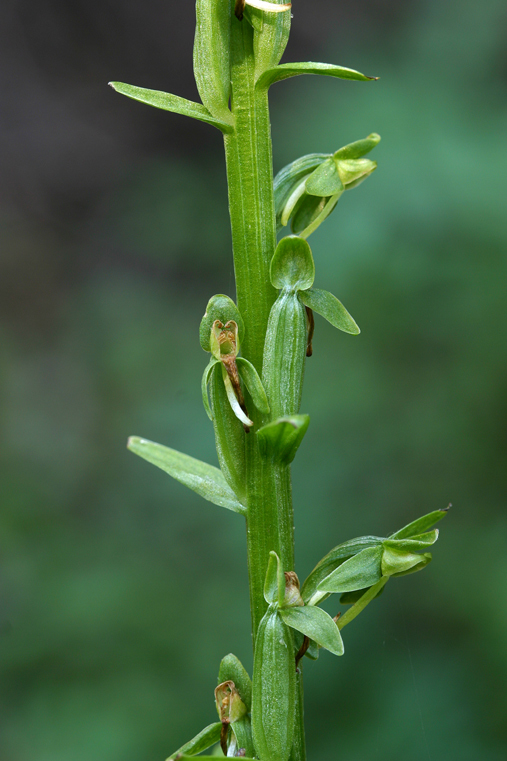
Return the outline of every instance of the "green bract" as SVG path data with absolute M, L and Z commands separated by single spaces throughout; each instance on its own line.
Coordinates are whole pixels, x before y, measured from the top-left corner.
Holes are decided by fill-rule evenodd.
M 376 169 L 377 163 L 362 157 L 376 146 L 380 140 L 380 136 L 372 132 L 367 138 L 345 146 L 332 154 L 312 154 L 298 159 L 285 167 L 279 172 L 274 181 L 275 207 L 278 230 L 291 222 L 293 232 L 304 238 L 308 237 L 329 215 L 336 205 L 343 192 L 357 186 Z

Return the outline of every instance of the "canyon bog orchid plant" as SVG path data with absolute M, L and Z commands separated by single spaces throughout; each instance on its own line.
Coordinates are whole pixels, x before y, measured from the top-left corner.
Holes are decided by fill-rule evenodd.
M 234 655 L 226 655 L 219 666 L 215 696 L 218 718 L 168 758 L 186 759 L 213 748 L 212 754 L 273 761 L 303 761 L 306 757 L 303 715 L 303 658 L 317 659 L 321 647 L 340 657 L 344 652 L 343 629 L 381 593 L 388 580 L 424 569 L 432 557 L 426 550 L 437 540 L 438 530 L 432 528 L 447 512 L 437 509 L 387 537 L 364 536 L 337 544 L 317 565 L 301 586 L 295 570 L 294 535 L 290 467 L 309 425 L 309 415 L 299 414 L 306 358 L 311 355 L 315 311 L 344 333 L 358 335 L 359 327 L 338 299 L 327 291 L 313 287 L 316 274 L 313 256 L 307 238 L 328 217 L 346 192 L 370 177 L 377 163 L 365 157 L 381 140 L 375 132 L 330 154 L 317 153 L 298 158 L 273 177 L 268 95 L 273 83 L 306 73 L 366 83 L 374 79 L 349 68 L 323 63 L 279 63 L 288 41 L 292 6 L 271 0 L 197 0 L 194 69 L 201 104 L 177 96 L 116 82 L 110 83 L 117 92 L 149 105 L 206 122 L 220 130 L 224 137 L 236 287 L 235 303 L 229 296 L 215 295 L 209 301 L 200 328 L 200 346 L 211 355 L 202 377 L 202 399 L 215 433 L 219 469 L 161 445 L 132 436 L 129 448 L 208 500 L 246 518 L 249 581 L 254 654 L 252 679 Z M 318 605 L 332 594 L 340 594 L 340 603 L 349 606 L 346 614 L 333 619 Z M 292 232 L 277 243 L 276 234 L 290 225 Z

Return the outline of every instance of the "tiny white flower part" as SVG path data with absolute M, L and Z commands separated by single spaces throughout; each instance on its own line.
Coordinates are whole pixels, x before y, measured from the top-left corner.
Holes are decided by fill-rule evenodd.
M 258 9 L 268 12 L 278 13 L 286 11 L 291 8 L 291 3 L 285 4 L 278 4 L 264 0 L 245 0 L 245 4 Z

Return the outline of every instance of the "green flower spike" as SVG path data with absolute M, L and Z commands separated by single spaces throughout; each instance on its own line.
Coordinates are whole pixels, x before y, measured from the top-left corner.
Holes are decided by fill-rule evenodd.
M 311 154 L 298 159 L 285 167 L 277 174 L 274 183 L 276 218 L 278 230 L 287 225 L 291 220 L 292 232 L 306 239 L 332 212 L 343 192 L 359 185 L 376 169 L 378 163 L 362 157 L 377 145 L 380 140 L 379 134 L 373 133 L 367 137 L 341 148 L 333 154 Z
M 202 393 L 204 406 L 209 417 L 213 419 L 208 397 L 208 386 L 219 364 L 228 401 L 235 415 L 242 423 L 247 432 L 254 423 L 248 416 L 243 390 L 243 384 L 247 389 L 255 406 L 265 414 L 269 414 L 269 406 L 265 392 L 258 374 L 253 365 L 247 360 L 238 356 L 241 338 L 244 330 L 242 318 L 234 302 L 225 295 L 217 295 L 210 300 L 200 326 L 200 339 L 202 348 L 213 355 L 205 370 L 202 379 Z

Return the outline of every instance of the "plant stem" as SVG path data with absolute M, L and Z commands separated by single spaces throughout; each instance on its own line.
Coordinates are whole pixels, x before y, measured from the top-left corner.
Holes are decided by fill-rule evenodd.
M 246 22 L 232 18 L 232 91 L 231 106 L 235 122 L 235 130 L 224 138 L 226 155 L 232 235 L 238 306 L 245 322 L 245 339 L 242 345 L 243 353 L 261 373 L 264 342 L 269 313 L 277 293 L 269 281 L 269 266 L 276 244 L 276 231 L 274 210 L 272 156 L 267 89 L 255 89 L 252 27 Z M 286 466 L 275 465 L 260 456 L 255 433 L 251 432 L 246 438 L 248 516 L 247 521 L 247 543 L 253 637 L 266 608 L 263 592 L 264 580 L 270 551 L 275 550 L 279 554 L 285 570 L 294 570 L 293 525 L 290 474 Z M 256 429 L 269 421 L 251 408 Z

